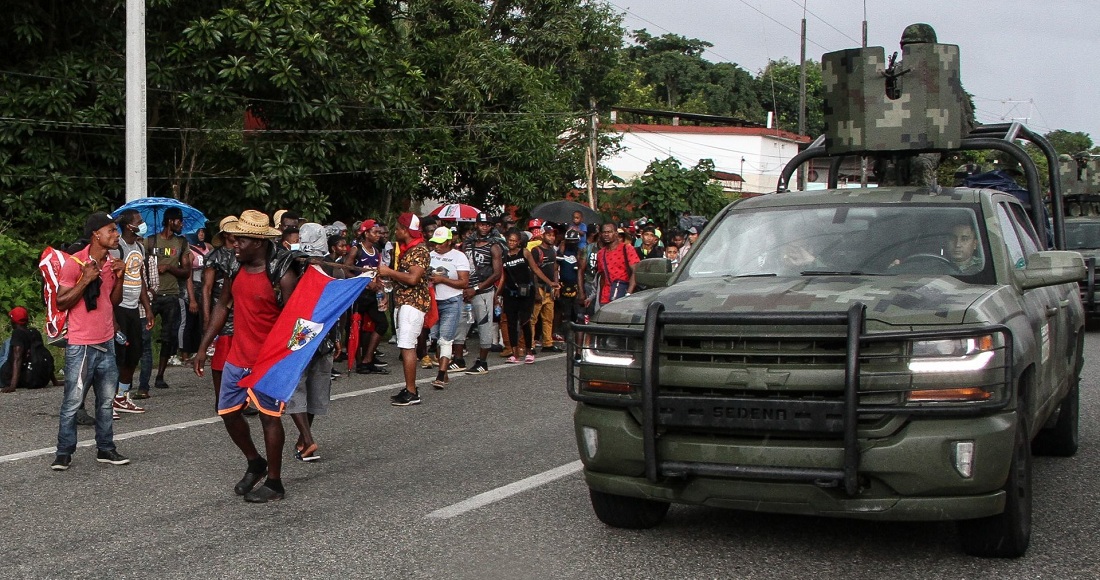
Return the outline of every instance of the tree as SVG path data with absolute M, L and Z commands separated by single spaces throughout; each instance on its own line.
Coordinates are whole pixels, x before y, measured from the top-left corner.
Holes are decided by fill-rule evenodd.
M 794 132 L 798 131 L 798 108 L 799 104 L 800 66 L 786 59 L 772 60 L 756 77 L 756 94 L 766 110 L 774 111 L 776 115 L 776 124 L 778 128 Z M 823 88 L 820 64 L 807 59 L 806 134 L 813 137 L 824 133 Z
M 1090 151 L 1093 147 L 1093 142 L 1091 138 L 1088 134 L 1081 132 L 1072 132 L 1062 129 L 1057 129 L 1044 135 L 1058 153 L 1072 155 L 1079 153 Z
M 711 159 L 703 159 L 691 168 L 685 168 L 676 158 L 652 161 L 644 173 L 622 191 L 633 206 L 635 215 L 644 215 L 666 225 L 678 223 L 677 218 L 684 212 L 712 217 L 728 203 L 719 184 L 711 178 L 715 166 Z

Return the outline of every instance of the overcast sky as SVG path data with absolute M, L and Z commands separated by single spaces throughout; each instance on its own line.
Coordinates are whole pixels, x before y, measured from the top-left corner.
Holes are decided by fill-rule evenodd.
M 1086 132 L 1100 145 L 1100 77 L 1100 0 L 866 0 L 869 46 L 885 46 L 888 55 L 897 50 L 901 32 L 908 23 L 925 22 L 934 26 L 940 42 L 960 45 L 963 86 L 974 95 L 978 121 L 988 123 L 1008 119 L 1025 121 L 1042 134 L 1055 129 Z M 611 6 L 624 14 L 624 28 L 628 31 L 645 27 L 654 36 L 670 32 L 715 44 L 703 57 L 713 62 L 735 62 L 755 75 L 770 60 L 783 57 L 798 62 L 802 0 L 610 0 Z M 859 46 L 864 0 L 807 0 L 807 56 L 818 62 L 824 52 Z

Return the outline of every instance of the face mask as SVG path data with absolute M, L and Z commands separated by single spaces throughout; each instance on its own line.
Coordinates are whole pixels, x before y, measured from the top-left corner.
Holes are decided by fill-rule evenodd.
M 137 227 L 136 234 L 140 237 L 145 237 L 148 231 L 147 223 L 143 222 Z
M 301 243 L 293 243 L 289 245 L 289 250 L 294 251 L 300 251 L 301 247 Z

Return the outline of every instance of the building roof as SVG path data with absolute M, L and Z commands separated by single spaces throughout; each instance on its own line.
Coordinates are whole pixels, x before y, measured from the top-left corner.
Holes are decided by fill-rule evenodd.
M 809 143 L 813 140 L 810 137 L 791 132 L 773 128 L 728 126 L 697 126 L 675 125 L 634 124 L 617 123 L 605 126 L 614 132 L 627 133 L 631 132 L 644 133 L 700 134 L 713 135 L 757 136 L 774 138 L 799 143 Z

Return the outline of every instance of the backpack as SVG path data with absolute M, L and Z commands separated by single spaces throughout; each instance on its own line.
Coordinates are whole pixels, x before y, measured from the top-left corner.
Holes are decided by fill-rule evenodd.
M 48 386 L 54 378 L 55 362 L 52 354 L 42 341 L 40 335 L 35 331 L 38 338 L 33 341 L 28 353 L 24 358 L 24 363 L 20 378 L 19 388 L 40 388 Z
M 61 270 L 66 261 L 72 258 L 70 254 L 47 246 L 40 255 L 39 268 L 43 282 L 43 298 L 45 303 L 47 320 L 45 326 L 47 339 L 51 345 L 62 346 L 67 342 L 67 328 L 68 312 L 59 310 L 57 306 L 57 300 Z
M 45 387 L 50 384 L 54 377 L 54 359 L 52 354 L 42 341 L 41 336 L 36 330 L 29 330 L 34 335 L 30 340 L 30 344 L 24 356 L 19 383 L 16 387 L 28 389 Z M 12 365 L 10 339 L 8 339 L 3 346 L 4 361 L 0 372 L 3 376 L 4 381 L 8 381 L 12 374 L 11 363 Z

